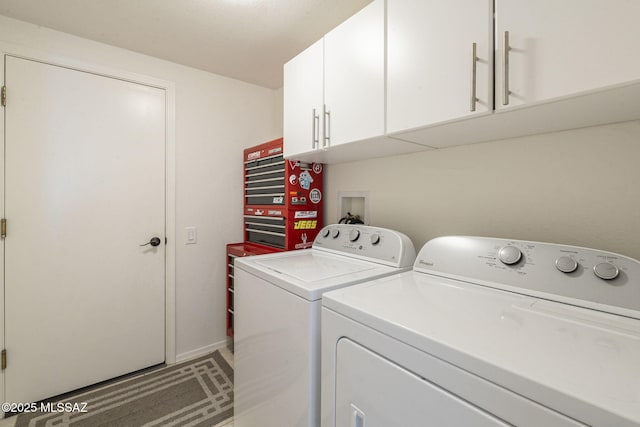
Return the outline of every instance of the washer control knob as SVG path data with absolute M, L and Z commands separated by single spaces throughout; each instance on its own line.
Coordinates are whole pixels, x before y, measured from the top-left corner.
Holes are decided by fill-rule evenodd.
M 593 268 L 594 274 L 598 277 L 604 280 L 611 280 L 616 278 L 619 274 L 619 270 L 614 264 L 606 262 L 596 264 Z
M 338 229 L 334 229 L 331 234 L 334 239 L 338 237 L 340 233 L 340 230 Z
M 556 268 L 560 271 L 564 273 L 571 273 L 575 271 L 578 267 L 577 261 L 572 258 L 568 256 L 559 256 L 555 262 Z
M 326 238 L 328 237 L 330 233 L 330 229 L 329 228 L 325 228 L 322 233 L 322 237 Z
M 372 245 L 376 245 L 380 242 L 380 238 L 381 239 L 379 234 L 375 233 L 370 236 L 370 241 Z
M 353 242 L 357 241 L 360 236 L 360 231 L 356 229 L 354 229 L 350 231 L 349 235 L 349 239 L 352 243 Z
M 511 265 L 516 264 L 521 260 L 522 256 L 521 251 L 517 248 L 513 246 L 503 246 L 498 252 L 498 257 L 501 262 L 507 265 Z

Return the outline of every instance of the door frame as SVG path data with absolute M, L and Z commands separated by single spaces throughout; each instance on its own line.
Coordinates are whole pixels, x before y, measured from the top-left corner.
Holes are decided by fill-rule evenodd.
M 44 63 L 102 76 L 158 88 L 165 90 L 165 234 L 167 241 L 165 248 L 165 364 L 171 364 L 176 362 L 175 260 L 176 256 L 175 207 L 175 83 L 150 76 L 139 74 L 85 61 L 48 53 L 39 50 L 0 41 L 1 69 L 1 86 L 5 84 L 6 75 L 5 62 L 5 55 Z M 0 106 L 2 117 L 0 121 L 0 216 L 4 219 L 5 211 L 5 148 L 6 140 L 4 107 Z M 4 310 L 5 278 L 5 248 L 4 240 L 0 244 L 0 343 L 5 349 L 5 314 Z M 0 401 L 5 402 L 5 379 L 4 372 L 0 372 Z M 7 103 L 11 102 L 11 88 L 7 87 Z

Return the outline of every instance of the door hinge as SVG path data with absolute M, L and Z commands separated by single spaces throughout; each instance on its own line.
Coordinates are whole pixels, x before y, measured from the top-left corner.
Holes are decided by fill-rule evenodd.
M 5 218 L 1 218 L 3 219 L 0 219 L 0 238 L 5 238 L 6 236 L 6 230 L 7 222 Z
M 1 89 L 1 102 L 2 106 L 6 106 L 6 87 L 4 84 Z
M 3 349 L 1 352 L 1 369 L 4 370 L 5 370 L 7 365 L 6 360 L 6 349 Z

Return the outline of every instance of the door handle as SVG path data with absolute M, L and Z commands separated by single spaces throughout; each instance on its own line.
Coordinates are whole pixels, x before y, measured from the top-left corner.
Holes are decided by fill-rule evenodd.
M 331 134 L 330 136 L 331 129 L 330 125 L 331 115 L 330 111 L 326 109 L 326 105 L 323 105 L 323 141 L 322 148 L 327 148 L 330 144 Z
M 314 108 L 312 112 L 312 148 L 313 150 L 319 148 L 319 132 L 320 134 L 319 125 L 319 115 L 316 114 L 316 109 Z
M 471 88 L 470 109 L 471 113 L 476 111 L 477 93 L 477 45 L 474 41 L 472 44 L 472 67 Z
M 161 241 L 161 239 L 157 237 L 152 237 L 149 242 L 146 243 L 139 246 L 145 246 L 150 245 L 155 247 L 160 245 Z
M 509 70 L 510 66 L 509 61 L 510 46 L 509 35 L 509 31 L 505 31 L 503 41 L 503 105 L 508 105 L 509 103 L 510 90 L 509 87 Z

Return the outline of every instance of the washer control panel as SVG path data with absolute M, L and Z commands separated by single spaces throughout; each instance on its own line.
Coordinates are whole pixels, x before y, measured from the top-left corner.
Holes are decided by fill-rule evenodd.
M 314 249 L 323 250 L 377 262 L 396 267 L 409 267 L 413 265 L 416 253 L 412 241 L 404 234 L 393 230 L 357 224 L 332 224 L 324 227 L 317 236 L 313 244 Z
M 569 303 L 640 318 L 640 261 L 615 253 L 580 247 L 536 242 L 492 238 L 457 236 L 445 236 L 428 241 L 419 252 L 413 269 L 420 272 L 459 279 L 474 283 Z

